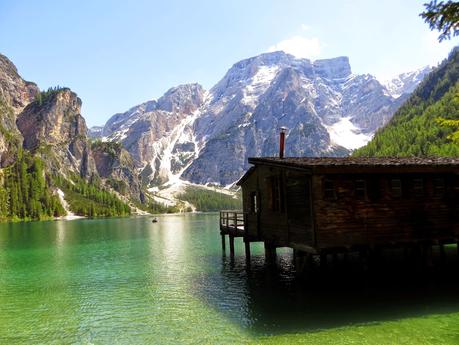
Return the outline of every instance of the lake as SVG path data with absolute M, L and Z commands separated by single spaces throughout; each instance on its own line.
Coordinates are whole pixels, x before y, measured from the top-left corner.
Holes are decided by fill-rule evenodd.
M 459 269 L 454 248 L 449 248 L 448 265 L 429 274 L 418 274 L 402 268 L 400 272 L 368 275 L 357 272 L 338 270 L 323 276 L 315 273 L 300 279 L 295 276 L 291 252 L 285 248 L 279 251 L 277 268 L 265 266 L 263 247 L 253 243 L 251 269 L 246 268 L 242 239 L 236 240 L 236 256 L 234 260 L 222 255 L 218 224 L 218 214 L 161 215 L 157 224 L 147 217 L 0 224 L 0 344 L 283 344 L 459 344 Z

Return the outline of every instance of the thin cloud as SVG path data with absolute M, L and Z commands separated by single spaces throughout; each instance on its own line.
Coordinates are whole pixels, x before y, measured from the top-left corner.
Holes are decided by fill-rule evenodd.
M 289 54 L 291 54 L 298 58 L 307 58 L 312 59 L 316 58 L 320 56 L 321 50 L 321 44 L 318 38 L 314 37 L 308 38 L 301 36 L 293 36 L 274 45 L 268 48 L 268 52 L 279 51 L 283 51 Z

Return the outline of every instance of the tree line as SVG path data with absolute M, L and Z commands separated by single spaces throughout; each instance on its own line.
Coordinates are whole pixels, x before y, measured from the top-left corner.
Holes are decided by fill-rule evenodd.
M 120 200 L 118 196 L 103 187 L 100 179 L 94 177 L 90 178 L 88 182 L 76 175 L 71 176 L 70 180 L 59 175 L 54 178 L 55 184 L 61 188 L 65 195 L 65 199 L 69 204 L 72 211 L 78 215 L 90 217 L 126 216 L 131 214 L 131 209 L 128 204 Z
M 459 146 L 454 142 L 455 132 L 455 121 L 459 119 L 459 61 L 459 49 L 454 49 L 448 59 L 439 66 L 435 71 L 428 75 L 411 96 L 395 114 L 387 126 L 377 131 L 371 142 L 354 153 L 355 156 L 459 156 Z
M 64 215 L 65 211 L 60 203 L 58 196 L 53 192 L 49 181 L 46 177 L 42 161 L 38 157 L 34 157 L 28 153 L 19 150 L 14 164 L 2 170 L 2 182 L 0 185 L 0 220 L 35 220 L 48 219 Z
M 242 200 L 239 194 L 235 199 L 233 196 L 197 187 L 190 187 L 192 186 L 186 188 L 185 192 L 177 196 L 178 199 L 186 201 L 194 205 L 198 211 L 216 211 L 224 209 L 230 210 L 231 209 L 242 209 Z

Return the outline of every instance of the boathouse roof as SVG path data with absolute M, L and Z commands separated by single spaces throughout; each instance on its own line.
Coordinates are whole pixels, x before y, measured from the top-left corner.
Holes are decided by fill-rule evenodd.
M 255 165 L 265 165 L 298 169 L 311 173 L 360 173 L 396 172 L 405 173 L 428 172 L 455 172 L 459 173 L 459 158 L 443 157 L 289 157 L 285 158 L 273 157 L 253 157 L 248 159 L 249 163 Z M 241 185 L 254 170 L 252 166 L 241 178 L 237 184 Z

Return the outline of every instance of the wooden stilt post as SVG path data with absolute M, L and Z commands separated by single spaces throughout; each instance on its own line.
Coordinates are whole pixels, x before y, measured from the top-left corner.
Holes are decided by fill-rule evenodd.
M 229 236 L 230 252 L 230 256 L 233 257 L 234 257 L 235 252 L 234 247 L 234 236 L 230 235 Z
M 441 264 L 444 265 L 446 261 L 446 255 L 444 245 L 445 244 L 441 243 L 439 244 L 440 258 Z
M 271 243 L 264 242 L 265 254 L 265 258 L 267 263 L 270 264 L 274 264 L 276 261 L 276 247 L 270 244 Z
M 223 234 L 221 234 L 222 250 L 224 254 L 226 251 L 226 244 L 225 235 Z
M 320 266 L 321 270 L 323 270 L 327 269 L 327 254 L 325 252 L 321 252 L 320 255 Z
M 294 262 L 296 273 L 299 275 L 303 274 L 307 268 L 308 265 L 310 265 L 310 261 L 311 255 L 305 252 L 297 250 L 294 250 Z
M 344 250 L 343 257 L 343 261 L 344 265 L 347 265 L 349 260 L 348 251 L 348 250 L 347 248 L 345 252 Z
M 244 240 L 245 246 L 245 251 L 246 261 L 249 262 L 250 262 L 251 255 L 250 248 L 250 241 L 246 239 Z
M 336 269 L 338 265 L 339 258 L 338 257 L 338 253 L 336 252 L 335 251 L 332 255 L 332 261 L 333 269 Z
M 429 269 L 433 267 L 432 254 L 432 247 L 430 244 L 426 244 L 424 247 L 424 253 L 425 261 L 426 265 Z

